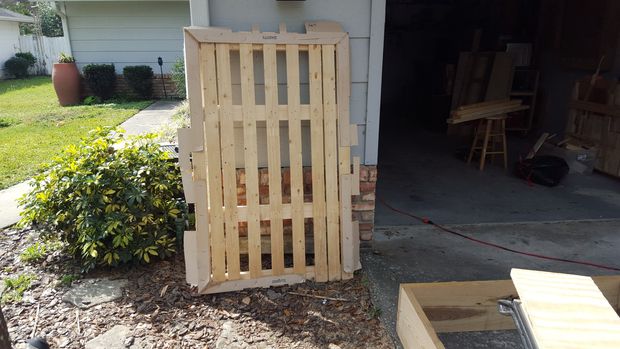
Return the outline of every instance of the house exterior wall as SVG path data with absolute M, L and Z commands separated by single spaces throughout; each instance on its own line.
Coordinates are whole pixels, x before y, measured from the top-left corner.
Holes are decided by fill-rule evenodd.
M 70 37 L 72 52 L 80 68 L 89 63 L 114 63 L 118 74 L 122 73 L 123 67 L 129 65 L 149 65 L 158 73 L 157 58 L 161 56 L 164 61 L 164 73 L 169 73 L 173 63 L 179 58 L 183 58 L 183 37 L 182 28 L 190 25 L 189 1 L 78 1 L 80 2 L 65 2 L 65 10 Z
M 15 22 L 7 21 L 0 21 L 0 79 L 5 77 L 4 70 L 4 62 L 13 56 L 17 52 L 19 51 L 19 23 Z
M 351 148 L 353 156 L 360 156 L 364 164 L 366 124 L 367 116 L 367 100 L 371 26 L 371 0 L 338 0 L 286 1 L 264 0 L 209 0 L 208 13 L 210 25 L 230 28 L 236 31 L 250 31 L 252 24 L 259 24 L 261 31 L 278 31 L 279 22 L 286 23 L 288 32 L 305 32 L 304 25 L 305 21 L 330 20 L 339 22 L 350 35 L 351 69 L 351 122 L 359 125 L 358 130 L 359 145 Z
M 359 146 L 352 147 L 352 156 L 360 156 L 362 163 L 360 174 L 360 195 L 353 197 L 353 218 L 360 222 L 360 239 L 371 240 L 374 226 L 375 192 L 376 188 L 379 112 L 383 46 L 383 28 L 385 17 L 385 0 L 321 0 L 299 1 L 251 0 L 190 0 L 192 5 L 192 20 L 194 25 L 203 26 L 227 27 L 235 31 L 249 31 L 254 24 L 259 25 L 261 31 L 277 32 L 280 23 L 285 23 L 289 32 L 305 32 L 304 23 L 308 21 L 329 20 L 339 22 L 350 35 L 351 79 L 351 122 L 358 125 Z M 238 177 L 238 193 L 241 200 L 245 196 L 245 190 L 243 180 L 244 176 L 240 173 Z M 239 80 L 233 70 L 233 100 L 239 94 L 238 87 L 234 85 Z M 282 157 L 285 167 L 288 152 L 286 142 L 282 142 Z M 304 165 L 310 165 L 309 154 L 305 150 L 310 146 L 304 142 Z M 261 183 L 268 183 L 266 169 L 262 168 L 261 173 Z M 302 98 L 307 90 L 307 78 L 302 77 Z M 304 185 L 311 187 L 312 176 L 304 175 Z M 300 62 L 302 72 L 307 70 L 307 63 L 302 55 Z M 301 129 L 308 141 L 310 129 L 306 126 Z M 284 66 L 279 66 L 278 77 L 284 77 Z M 279 81 L 281 93 L 286 90 L 285 81 Z M 284 167 L 282 178 L 286 182 L 288 175 L 288 169 Z M 259 149 L 263 148 L 261 141 L 265 141 L 259 131 Z M 268 189 L 261 187 L 261 197 L 268 194 Z M 287 129 L 281 129 L 282 138 L 286 139 Z M 262 69 L 259 63 L 255 69 L 259 74 Z M 266 166 L 266 159 L 261 160 L 259 166 Z M 256 100 L 260 105 L 262 97 L 259 93 Z M 240 131 L 235 136 L 241 141 Z M 238 154 L 236 159 L 242 159 L 242 154 Z M 280 96 L 280 100 L 285 100 L 286 96 Z M 241 167 L 243 163 L 238 161 L 237 165 Z M 261 84 L 260 77 L 255 83 Z

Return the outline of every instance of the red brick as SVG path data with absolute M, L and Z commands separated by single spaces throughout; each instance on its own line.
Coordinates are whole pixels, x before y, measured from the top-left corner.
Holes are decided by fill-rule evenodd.
M 373 211 L 375 207 L 374 202 L 370 203 L 358 203 L 351 205 L 354 207 L 352 207 L 354 211 Z
M 376 188 L 376 183 L 374 182 L 360 182 L 360 192 L 363 193 L 374 193 Z

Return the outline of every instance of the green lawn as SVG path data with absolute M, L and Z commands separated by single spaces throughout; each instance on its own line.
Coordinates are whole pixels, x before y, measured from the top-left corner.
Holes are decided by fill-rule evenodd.
M 29 79 L 0 81 L 0 190 L 31 177 L 36 171 L 39 165 L 49 160 L 65 146 L 76 142 L 90 130 L 98 126 L 116 126 L 150 104 L 150 101 L 116 102 L 89 106 L 85 105 L 66 107 L 59 106 L 50 77 L 34 77 Z

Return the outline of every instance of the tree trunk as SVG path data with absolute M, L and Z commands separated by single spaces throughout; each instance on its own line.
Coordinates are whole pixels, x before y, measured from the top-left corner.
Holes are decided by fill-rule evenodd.
M 1 307 L 0 308 L 0 348 L 11 348 L 11 342 L 9 337 L 8 328 L 7 324 L 3 315 Z

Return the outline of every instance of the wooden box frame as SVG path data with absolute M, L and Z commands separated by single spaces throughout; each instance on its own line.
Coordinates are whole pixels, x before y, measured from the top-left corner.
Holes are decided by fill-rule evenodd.
M 516 329 L 512 317 L 502 315 L 498 312 L 497 301 L 501 299 L 510 299 L 519 298 L 512 280 L 494 280 L 492 281 L 417 283 L 400 284 L 397 320 L 397 332 L 402 344 L 405 349 L 445 349 L 436 333 L 503 330 Z M 593 280 L 614 309 L 619 310 L 620 292 L 620 276 L 594 276 Z

